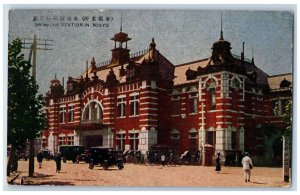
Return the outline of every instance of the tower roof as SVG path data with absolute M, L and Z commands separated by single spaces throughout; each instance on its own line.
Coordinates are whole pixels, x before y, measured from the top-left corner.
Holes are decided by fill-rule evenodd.
M 122 42 L 120 43 L 126 42 L 132 39 L 128 37 L 128 34 L 120 31 L 120 32 L 115 34 L 113 38 L 110 39 L 117 42 Z

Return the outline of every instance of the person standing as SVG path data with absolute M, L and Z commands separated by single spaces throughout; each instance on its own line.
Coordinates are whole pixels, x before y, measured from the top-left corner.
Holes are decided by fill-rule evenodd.
M 165 158 L 166 158 L 164 154 L 161 155 L 161 160 L 162 166 L 165 166 Z
M 220 154 L 218 151 L 217 156 L 217 157 L 215 161 L 216 161 L 216 167 L 215 172 L 218 173 L 221 171 L 221 161 Z
M 58 172 L 59 173 L 61 169 L 61 155 L 62 154 L 58 153 L 54 160 L 55 160 L 56 164 L 56 172 Z
M 42 168 L 43 154 L 41 151 L 37 154 L 37 160 L 39 165 L 39 169 Z
M 245 157 L 243 157 L 242 162 L 241 162 L 243 166 L 244 176 L 245 182 L 250 182 L 251 170 L 253 168 L 253 164 L 252 160 L 249 156 L 249 153 L 247 152 L 245 152 Z

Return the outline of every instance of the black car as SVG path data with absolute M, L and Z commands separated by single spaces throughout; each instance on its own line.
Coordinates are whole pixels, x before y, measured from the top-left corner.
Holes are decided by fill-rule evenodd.
M 49 160 L 54 158 L 54 157 L 50 150 L 45 148 L 43 149 L 41 149 L 40 152 L 42 152 L 43 156 L 44 159 Z
M 79 163 L 79 159 L 80 160 L 82 159 L 80 158 L 85 152 L 85 146 L 79 145 L 63 145 L 59 146 L 60 151 L 64 164 L 67 160 L 71 160 L 74 164 L 75 162 Z
M 117 166 L 121 171 L 124 167 L 122 158 L 117 151 L 110 147 L 100 146 L 96 147 L 91 147 L 89 152 L 90 156 L 90 160 L 89 167 L 91 169 L 93 169 L 95 165 L 99 165 L 103 167 L 103 170 L 107 170 L 109 166 Z

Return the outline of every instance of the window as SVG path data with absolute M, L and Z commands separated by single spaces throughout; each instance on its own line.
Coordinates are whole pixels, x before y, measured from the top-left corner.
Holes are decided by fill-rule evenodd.
M 139 133 L 130 133 L 129 135 L 130 145 L 130 149 L 136 151 L 138 150 L 139 138 L 138 139 Z
M 67 121 L 71 122 L 74 122 L 74 106 L 69 106 L 68 112 L 69 120 Z
M 68 145 L 74 145 L 74 136 L 69 136 L 67 137 L 68 141 Z
M 234 78 L 231 84 L 232 85 L 231 92 L 232 97 L 231 101 L 231 105 L 232 109 L 237 109 L 238 101 L 238 88 L 240 87 L 240 83 L 237 78 Z
M 139 113 L 139 103 L 138 105 L 139 96 L 137 95 L 132 95 L 134 96 L 130 96 L 130 115 L 133 116 L 137 116 Z
M 275 116 L 278 116 L 279 114 L 279 110 L 278 101 L 276 100 L 277 101 L 272 101 L 273 107 L 273 112 Z
M 179 139 L 180 137 L 180 133 L 177 129 L 173 129 L 170 134 L 170 138 L 173 139 Z
M 135 74 L 135 68 L 131 67 L 130 66 L 127 70 L 127 72 L 126 79 L 130 79 L 134 78 Z
M 73 89 L 73 83 L 71 82 L 69 83 L 67 83 L 67 91 L 72 91 Z
M 212 110 L 216 109 L 216 97 L 215 88 L 211 88 L 209 89 L 210 99 L 210 109 Z
M 173 150 L 178 151 L 178 150 L 180 146 L 180 141 L 179 143 L 180 139 L 179 141 L 180 137 L 180 131 L 176 130 L 178 129 L 174 129 L 170 132 L 171 146 L 173 149 Z
M 207 92 L 208 104 L 209 102 L 209 107 L 211 110 L 215 110 L 216 108 L 216 87 L 217 81 L 216 81 L 213 79 L 209 79 L 206 84 Z
M 214 146 L 215 144 L 215 139 L 216 141 L 215 135 L 215 131 L 209 131 L 208 130 L 207 135 L 206 139 L 207 137 L 206 143 L 211 145 Z
M 86 106 L 83 114 L 83 118 L 82 122 L 100 122 L 103 117 L 102 109 L 100 104 L 94 101 L 92 101 Z
M 134 68 L 131 68 L 129 71 L 129 78 L 133 78 L 134 76 Z
M 59 112 L 59 122 L 61 123 L 65 123 L 66 109 L 65 107 L 60 107 Z
M 172 97 L 172 106 L 173 104 L 172 111 L 173 116 L 174 115 L 178 115 L 179 113 L 179 99 L 178 95 L 176 95 Z
M 197 130 L 195 128 L 191 128 L 193 129 L 189 130 L 189 150 L 196 151 L 197 149 Z
M 197 139 L 197 132 L 190 132 L 189 134 L 189 138 L 192 139 Z
M 59 145 L 65 145 L 65 136 L 59 136 Z
M 116 136 L 117 143 L 118 147 L 119 150 L 123 150 L 124 152 L 125 148 L 125 141 L 126 137 L 125 133 L 118 133 Z
M 197 96 L 198 96 L 197 92 L 192 92 L 190 95 L 190 113 L 197 113 L 198 111 L 198 100 Z
M 120 97 L 122 98 L 118 98 L 118 116 L 121 117 L 125 117 L 125 108 L 126 102 L 125 97 Z
M 240 83 L 237 78 L 234 78 L 232 82 L 232 87 L 237 89 L 238 88 L 240 87 Z

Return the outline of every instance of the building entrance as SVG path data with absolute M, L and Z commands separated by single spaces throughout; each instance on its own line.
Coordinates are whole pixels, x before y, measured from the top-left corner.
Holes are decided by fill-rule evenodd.
M 103 144 L 103 136 L 101 135 L 87 135 L 85 138 L 86 148 L 88 148 L 98 146 L 102 146 Z

